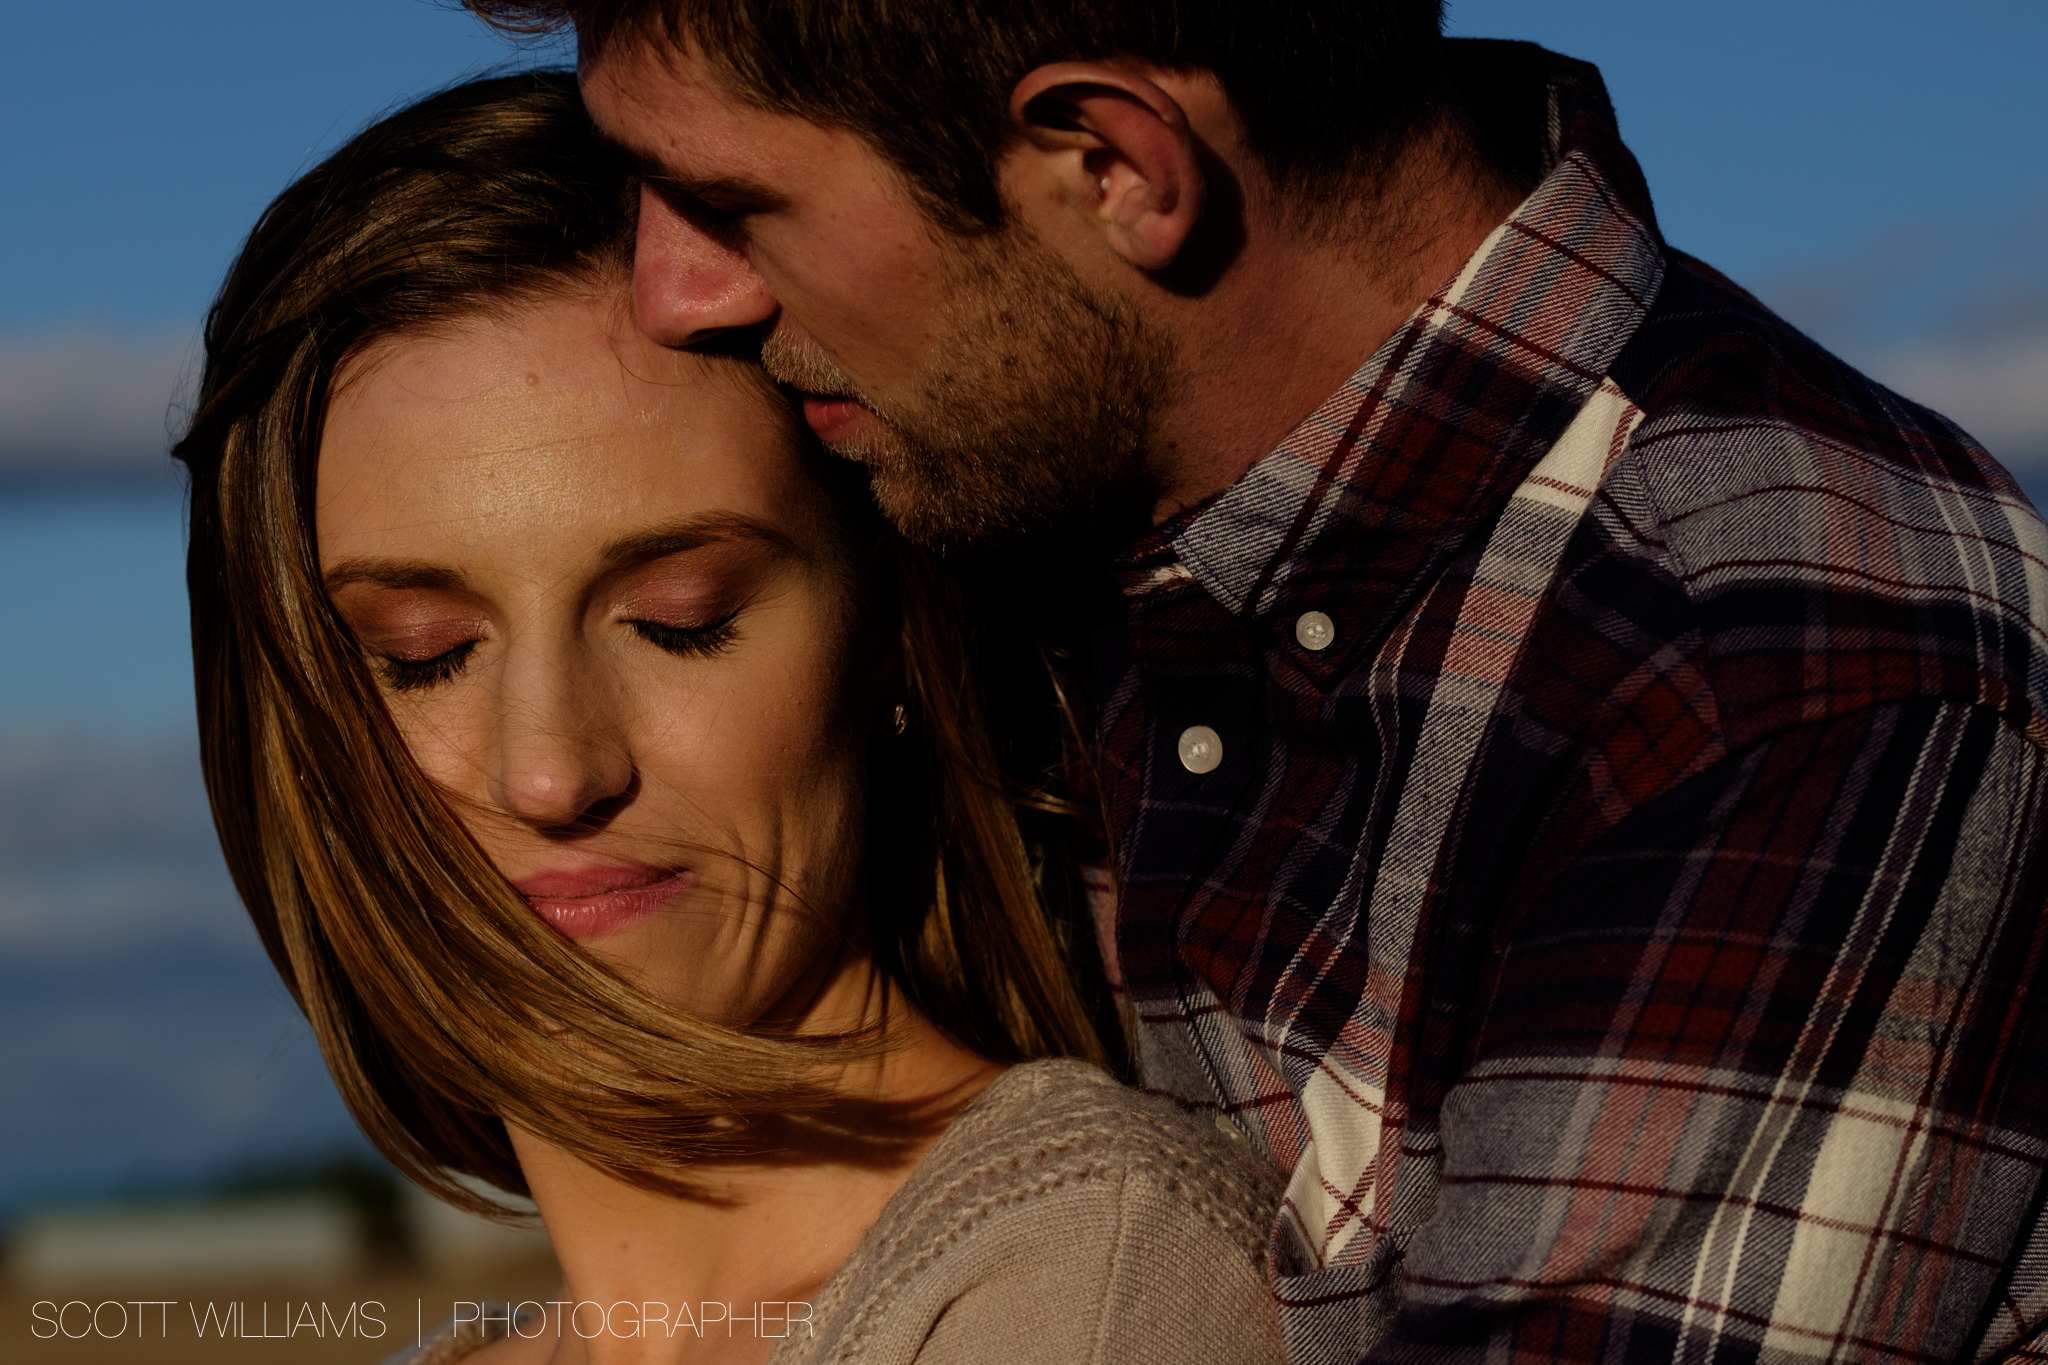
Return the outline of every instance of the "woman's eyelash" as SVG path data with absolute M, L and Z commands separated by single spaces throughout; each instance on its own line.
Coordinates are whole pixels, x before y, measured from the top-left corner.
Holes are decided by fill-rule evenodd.
M 626 622 L 641 638 L 671 654 L 683 657 L 700 657 L 712 655 L 724 649 L 737 635 L 735 620 L 738 613 L 733 612 L 717 620 L 696 627 L 681 627 L 653 621 L 636 619 Z
M 400 692 L 430 687 L 446 681 L 459 674 L 478 642 L 471 639 L 433 658 L 424 660 L 408 660 L 385 656 L 379 660 L 379 667 L 388 686 Z
M 737 636 L 736 611 L 702 626 L 683 627 L 647 620 L 633 620 L 626 622 L 641 638 L 667 652 L 682 657 L 705 657 L 723 650 Z M 478 643 L 472 639 L 427 660 L 412 660 L 386 656 L 377 659 L 377 668 L 392 691 L 404 692 L 426 688 L 448 681 L 460 673 Z

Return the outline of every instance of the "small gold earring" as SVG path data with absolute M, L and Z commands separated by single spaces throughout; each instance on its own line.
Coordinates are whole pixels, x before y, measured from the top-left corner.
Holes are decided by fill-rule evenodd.
M 891 730 L 893 735 L 900 737 L 906 732 L 908 723 L 908 715 L 907 706 L 901 702 L 893 707 L 891 718 Z

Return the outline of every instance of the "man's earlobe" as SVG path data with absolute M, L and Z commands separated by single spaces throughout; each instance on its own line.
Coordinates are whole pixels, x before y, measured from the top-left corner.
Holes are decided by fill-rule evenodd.
M 1201 219 L 1206 183 L 1196 138 L 1181 105 L 1161 86 L 1137 72 L 1099 63 L 1059 63 L 1036 68 L 1017 84 L 1011 98 L 1011 114 L 1035 158 L 1032 175 L 1040 192 L 1049 192 L 1097 226 L 1112 249 L 1139 269 L 1158 273 L 1173 264 Z

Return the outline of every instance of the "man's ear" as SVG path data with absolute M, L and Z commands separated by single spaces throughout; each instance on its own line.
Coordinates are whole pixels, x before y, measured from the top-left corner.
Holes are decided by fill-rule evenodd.
M 1201 218 L 1206 186 L 1196 140 L 1181 105 L 1161 86 L 1133 71 L 1097 63 L 1059 63 L 1039 67 L 1025 76 L 1013 90 L 1009 108 L 1026 145 L 1014 154 L 1030 162 L 1013 168 L 1033 192 L 1049 193 L 1097 225 L 1113 250 L 1144 271 L 1160 272 L 1175 261 Z

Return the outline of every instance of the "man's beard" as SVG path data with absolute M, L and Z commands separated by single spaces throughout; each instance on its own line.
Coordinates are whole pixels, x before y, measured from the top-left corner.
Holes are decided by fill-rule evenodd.
M 1153 413 L 1165 398 L 1172 348 L 1119 300 L 1093 295 L 1069 266 L 1022 227 L 1014 227 L 985 239 L 951 239 L 953 262 L 939 363 L 924 374 L 916 403 L 879 403 L 869 398 L 822 353 L 773 334 L 763 344 L 762 361 L 770 376 L 807 392 L 855 398 L 879 420 L 883 432 L 833 446 L 837 452 L 870 467 L 876 500 L 907 537 L 937 549 L 976 548 L 1083 521 L 1125 499 L 1144 499 Z

